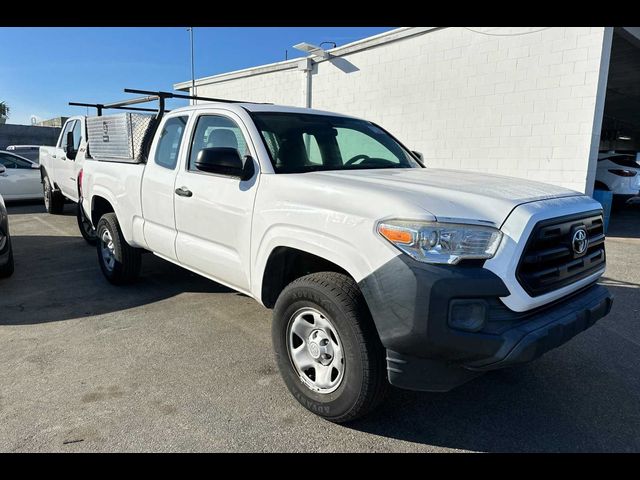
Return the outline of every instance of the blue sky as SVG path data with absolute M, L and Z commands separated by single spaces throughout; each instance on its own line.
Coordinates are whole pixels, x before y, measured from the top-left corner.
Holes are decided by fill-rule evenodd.
M 124 87 L 170 91 L 174 83 L 187 80 L 191 78 L 189 34 L 184 27 L 150 28 L 30 28 L 11 28 L 0 28 L 0 101 L 5 100 L 12 109 L 7 123 L 29 124 L 31 115 L 36 115 L 42 119 L 84 113 L 85 109 L 67 106 L 67 101 L 94 102 L 108 102 L 125 98 Z M 292 45 L 304 41 L 317 44 L 324 41 L 335 41 L 339 46 L 362 38 L 389 30 L 394 27 L 275 27 L 253 28 L 229 27 L 196 27 L 194 31 L 195 68 L 196 78 L 266 63 L 284 60 L 287 48 L 289 58 L 303 56 L 302 52 L 292 49 Z M 170 108 L 185 104 L 187 101 L 174 101 Z

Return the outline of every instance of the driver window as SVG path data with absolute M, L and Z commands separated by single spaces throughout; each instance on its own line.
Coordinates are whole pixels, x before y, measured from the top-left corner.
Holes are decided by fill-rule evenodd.
M 396 164 L 400 164 L 400 158 L 386 147 L 372 137 L 354 129 L 338 127 L 336 140 L 342 157 L 343 163 L 347 162 L 351 159 L 365 152 L 368 157 L 383 159 Z M 359 163 L 357 160 L 355 163 Z
M 73 150 L 77 152 L 80 146 L 81 138 L 81 128 L 82 126 L 80 121 L 76 121 L 75 125 L 73 129 Z
M 4 165 L 7 169 L 13 168 L 11 169 L 17 168 L 17 165 L 13 157 L 6 155 L 0 154 L 0 164 Z
M 318 143 L 314 135 L 312 135 L 305 133 L 303 136 L 304 141 L 308 160 L 310 164 L 319 165 L 323 165 L 323 160 Z
M 70 121 L 66 123 L 63 131 L 60 137 L 59 145 L 58 146 L 63 149 L 66 149 L 67 139 L 67 133 L 72 130 L 72 129 L 75 125 L 78 122 L 74 120 L 75 121 Z

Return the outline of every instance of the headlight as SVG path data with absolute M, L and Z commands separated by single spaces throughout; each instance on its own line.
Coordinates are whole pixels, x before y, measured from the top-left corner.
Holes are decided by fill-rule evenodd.
M 503 234 L 495 228 L 476 225 L 398 220 L 390 220 L 378 223 L 377 230 L 379 234 L 399 249 L 416 260 L 427 263 L 446 264 L 455 264 L 464 259 L 489 259 L 495 255 Z

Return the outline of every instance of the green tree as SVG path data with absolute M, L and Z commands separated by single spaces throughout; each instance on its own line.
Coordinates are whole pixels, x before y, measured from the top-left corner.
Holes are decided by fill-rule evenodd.
M 0 101 L 0 116 L 8 117 L 9 116 L 10 108 L 6 103 L 5 101 Z

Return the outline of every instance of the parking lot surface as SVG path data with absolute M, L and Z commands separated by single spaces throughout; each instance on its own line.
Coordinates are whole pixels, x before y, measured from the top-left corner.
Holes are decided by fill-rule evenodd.
M 85 243 L 78 232 L 73 205 L 66 205 L 64 215 L 47 215 L 39 203 L 8 205 L 16 268 L 13 278 L 0 280 L 0 451 L 291 451 L 298 452 L 361 451 L 479 451 L 502 452 L 533 451 L 640 451 L 640 208 L 625 210 L 614 218 L 607 242 L 608 267 L 604 280 L 616 297 L 611 314 L 564 346 L 525 366 L 489 373 L 449 393 L 435 394 L 393 390 L 384 406 L 370 416 L 347 426 L 333 425 L 304 410 L 288 393 L 275 368 L 270 339 L 270 312 L 251 299 L 148 254 L 144 256 L 141 279 L 133 286 L 117 287 L 108 284 L 98 268 L 95 249 Z

